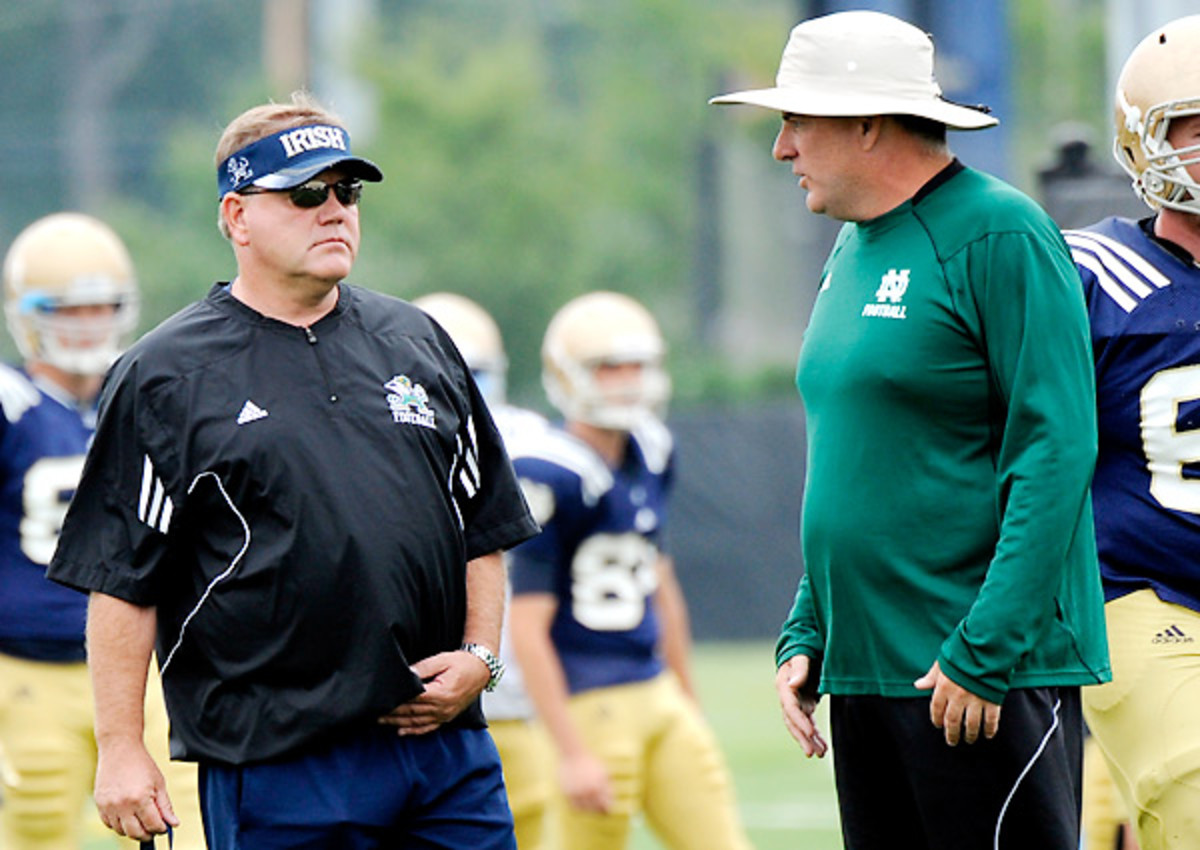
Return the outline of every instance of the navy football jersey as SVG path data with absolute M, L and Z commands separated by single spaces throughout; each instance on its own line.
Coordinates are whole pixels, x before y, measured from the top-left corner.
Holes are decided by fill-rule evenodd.
M 1098 397 L 1099 456 L 1093 484 L 1095 519 L 1106 598 L 1111 599 L 1148 586 L 1164 600 L 1200 611 L 1200 568 L 1195 557 L 1200 544 L 1200 268 L 1152 237 L 1139 222 L 1111 217 L 1089 228 L 1065 233 L 1084 284 L 1092 329 Z
M 653 602 L 658 582 L 657 565 L 664 532 L 667 498 L 672 476 L 672 440 L 664 425 L 651 420 L 632 434 L 624 464 L 613 471 L 591 447 L 559 428 L 548 429 L 536 442 L 512 447 L 513 461 L 533 514 L 543 528 L 542 533 L 514 549 L 511 579 L 514 594 L 553 592 L 559 604 L 550 631 L 571 693 L 652 678 L 664 669 L 658 650 L 660 627 Z
M 65 393 L 56 392 L 52 386 L 34 383 L 27 374 L 7 366 L 0 366 L 0 531 L 0 652 L 36 660 L 57 661 L 79 661 L 84 659 L 84 632 L 87 597 L 45 579 L 45 570 L 55 548 L 69 500 L 76 489 L 95 422 L 94 408 L 80 410 Z

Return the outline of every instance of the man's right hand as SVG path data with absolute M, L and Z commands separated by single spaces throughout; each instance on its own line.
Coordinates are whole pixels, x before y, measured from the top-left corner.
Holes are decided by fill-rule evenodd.
M 169 825 L 173 828 L 180 825 L 167 793 L 164 777 L 140 741 L 135 743 L 101 746 L 99 752 L 94 797 L 102 822 L 117 834 L 141 841 L 152 839 L 156 835 L 166 833 Z
M 815 723 L 813 717 L 819 698 L 816 692 L 816 682 L 809 684 L 810 658 L 804 655 L 795 655 L 778 668 L 776 676 L 776 687 L 784 717 L 785 725 L 792 736 L 803 748 L 806 756 L 824 757 L 828 747 Z

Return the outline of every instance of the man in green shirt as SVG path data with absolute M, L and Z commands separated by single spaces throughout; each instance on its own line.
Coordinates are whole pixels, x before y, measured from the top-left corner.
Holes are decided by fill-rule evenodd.
M 1073 850 L 1078 846 L 1082 724 L 1078 686 L 1110 678 L 1088 489 L 1096 452 L 1095 402 L 1087 318 L 1077 274 L 1058 229 L 1037 205 L 1007 184 L 961 165 L 946 145 L 946 129 L 978 130 L 998 123 L 984 110 L 945 101 L 933 75 L 933 45 L 929 36 L 901 20 L 876 12 L 846 12 L 804 21 L 792 31 L 774 88 L 726 94 L 713 102 L 752 104 L 783 113 L 773 156 L 791 164 L 810 210 L 845 222 L 824 269 L 796 375 L 807 416 L 808 460 L 802 535 L 806 572 L 777 646 L 777 686 L 788 729 L 809 756 L 827 751 L 812 716 L 820 694 L 829 694 L 833 749 L 844 837 L 848 848 L 1028 848 Z

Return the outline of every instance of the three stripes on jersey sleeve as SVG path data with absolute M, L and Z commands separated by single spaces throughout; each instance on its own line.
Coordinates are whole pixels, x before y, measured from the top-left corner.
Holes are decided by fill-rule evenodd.
M 1171 280 L 1132 249 L 1112 238 L 1092 231 L 1068 230 L 1064 235 L 1075 263 L 1091 272 L 1095 277 L 1102 291 L 1126 313 L 1132 312 L 1139 303 L 1155 291 L 1169 285 Z

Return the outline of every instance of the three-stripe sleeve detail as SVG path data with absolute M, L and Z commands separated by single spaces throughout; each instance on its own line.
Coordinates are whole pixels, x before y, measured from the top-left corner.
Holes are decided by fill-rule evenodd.
M 138 502 L 138 520 L 163 534 L 168 532 L 173 512 L 173 500 L 167 495 L 162 480 L 156 475 L 151 458 L 147 454 L 144 459 L 141 487 Z
M 464 505 L 460 503 L 460 495 L 464 503 L 471 500 L 477 495 L 481 485 L 481 471 L 479 463 L 475 424 L 473 417 L 468 417 L 464 429 L 455 436 L 455 456 L 451 466 L 449 486 L 451 499 L 455 509 L 460 530 L 465 527 L 463 512 Z
M 1066 231 L 1063 236 L 1070 248 L 1074 262 L 1093 274 L 1102 291 L 1125 312 L 1131 312 L 1143 300 L 1155 291 L 1171 284 L 1170 279 L 1129 247 L 1105 235 L 1089 231 Z

